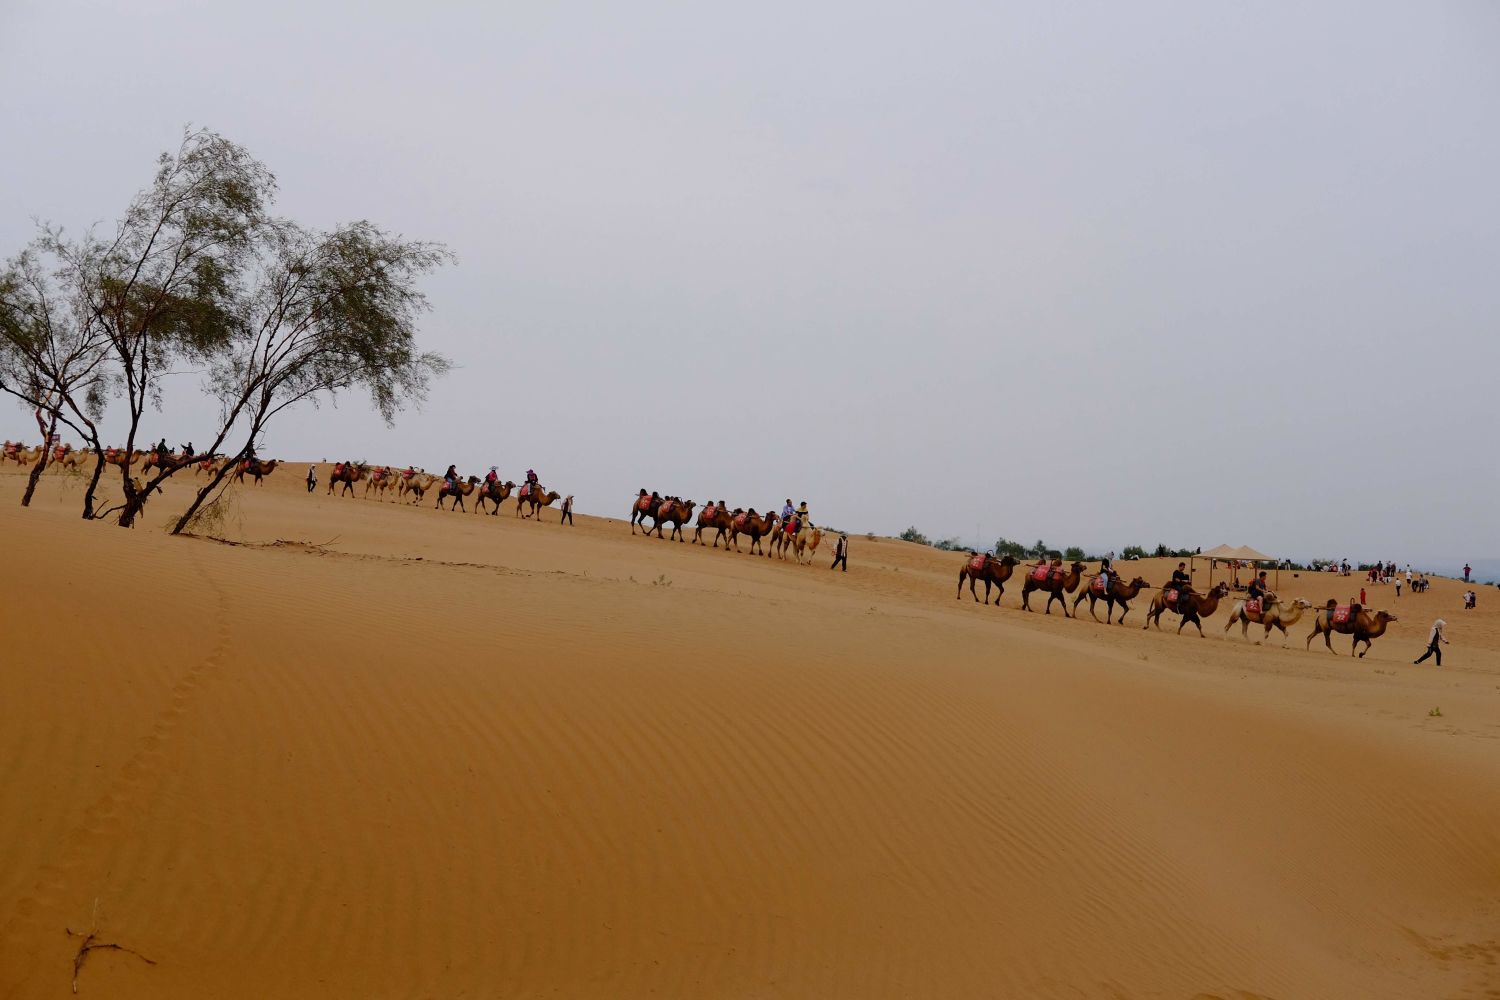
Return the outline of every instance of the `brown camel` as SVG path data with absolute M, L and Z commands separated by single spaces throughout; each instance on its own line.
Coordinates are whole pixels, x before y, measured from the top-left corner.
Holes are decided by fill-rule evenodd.
M 437 479 L 433 476 L 427 475 L 421 470 L 409 470 L 401 471 L 397 485 L 398 497 L 404 499 L 409 492 L 413 497 L 411 504 L 419 503 L 425 493 Z
M 492 516 L 497 515 L 503 502 L 509 498 L 516 485 L 513 481 L 496 482 L 482 484 L 476 502 L 476 513 L 482 513 L 484 505 L 488 502 L 493 505 Z
M 1074 561 L 1066 571 L 1059 565 L 1030 568 L 1023 583 L 1021 598 L 1023 611 L 1029 611 L 1029 594 L 1035 590 L 1045 591 L 1049 595 L 1044 613 L 1050 614 L 1050 606 L 1055 601 L 1061 604 L 1066 618 L 1070 617 L 1065 596 L 1073 592 L 1078 587 L 1084 567 L 1084 563 Z M 1037 569 L 1045 569 L 1046 573 L 1038 574 Z
M 278 465 L 278 460 L 243 460 L 239 463 L 233 478 L 235 482 L 242 483 L 247 474 L 252 477 L 255 485 L 260 486 L 264 477 L 270 475 Z
M 1123 624 L 1129 609 L 1129 601 L 1134 599 L 1142 589 L 1150 586 L 1138 576 L 1127 585 L 1117 576 L 1112 575 L 1108 591 L 1101 589 L 1098 584 L 1102 583 L 1102 577 L 1096 576 L 1088 587 L 1084 588 L 1073 601 L 1075 616 L 1078 605 L 1085 599 L 1089 600 L 1091 617 L 1098 621 L 1095 612 L 1096 603 L 1102 599 L 1107 605 L 1106 624 L 1110 624 L 1114 608 L 1117 603 L 1122 611 L 1119 624 Z
M 637 523 L 645 531 L 644 524 L 646 516 L 654 519 L 660 505 L 663 501 L 658 496 L 641 494 L 633 500 L 630 521 L 633 536 L 636 532 Z
M 748 511 L 735 515 L 731 525 L 729 542 L 737 553 L 742 552 L 738 544 L 738 535 L 745 534 L 751 538 L 750 554 L 766 554 L 761 544 L 761 539 L 771 534 L 780 517 L 772 511 L 763 516 L 757 517 L 753 508 Z
M 390 466 L 377 466 L 372 471 L 366 482 L 364 497 L 367 499 L 372 489 L 377 493 L 377 499 L 383 499 L 387 491 L 396 489 L 397 472 Z
M 206 473 L 212 476 L 217 473 L 226 460 L 210 456 L 202 459 L 194 464 L 194 475 L 195 479 L 200 473 Z
M 967 579 L 969 583 L 974 601 L 979 601 L 975 587 L 976 581 L 983 580 L 986 585 L 986 594 L 984 602 L 988 606 L 992 584 L 999 589 L 994 603 L 997 608 L 1003 595 L 1005 582 L 1009 580 L 1017 563 L 1015 559 L 1008 555 L 998 559 L 989 553 L 971 555 L 965 562 L 960 571 L 956 599 L 961 599 L 962 586 Z
M 30 449 L 22 447 L 19 442 L 7 444 L 0 458 L 12 460 L 22 467 L 29 465 L 41 459 L 44 453 L 44 446 L 40 445 Z
M 712 547 L 716 549 L 720 538 L 727 542 L 733 516 L 724 505 L 709 503 L 698 515 L 693 543 L 702 545 L 701 536 L 704 530 L 708 528 L 717 529 Z
M 683 524 L 690 522 L 693 510 L 696 506 L 696 501 L 684 501 L 679 498 L 671 498 L 659 505 L 654 518 L 654 527 L 646 533 L 648 537 L 654 533 L 659 538 L 663 538 L 662 531 L 663 524 L 672 523 L 672 530 L 665 538 L 670 541 L 675 536 L 680 543 L 686 540 L 682 528 Z
M 339 496 L 351 495 L 354 491 L 354 484 L 365 479 L 369 471 L 368 466 L 362 463 L 336 463 L 330 473 L 328 487 L 325 495 L 331 495 L 336 485 L 341 486 Z
M 177 468 L 185 467 L 191 456 L 179 456 L 171 452 L 161 453 L 153 449 L 146 452 L 141 468 L 142 474 L 148 473 L 153 467 L 162 472 Z
M 530 489 L 525 495 L 518 494 L 516 514 L 520 514 L 523 507 L 529 508 L 523 517 L 530 518 L 534 516 L 540 524 L 540 511 L 560 498 L 561 494 L 555 491 L 544 491 L 540 485 L 533 484 Z
M 115 465 L 127 470 L 138 456 L 123 449 L 105 448 L 104 459 L 105 464 Z
M 1308 637 L 1305 649 L 1310 649 L 1310 642 L 1320 634 L 1324 636 L 1327 648 L 1332 653 L 1331 636 L 1334 632 L 1353 635 L 1351 655 L 1355 655 L 1361 641 L 1365 642 L 1366 650 L 1356 653 L 1360 659 L 1370 650 L 1372 640 L 1384 634 L 1389 623 L 1399 620 L 1383 610 L 1372 615 L 1358 604 L 1353 605 L 1346 609 L 1340 609 L 1330 600 L 1329 605 L 1315 614 L 1313 631 Z M 1339 611 L 1347 611 L 1347 616 L 1340 616 Z
M 452 510 L 466 510 L 463 498 L 473 493 L 480 481 L 476 476 L 470 475 L 465 482 L 449 484 L 447 480 L 443 480 L 437 487 L 437 496 L 435 509 L 442 509 L 442 502 L 445 497 L 452 497 L 453 502 Z
M 1182 616 L 1178 632 L 1189 622 L 1194 623 L 1203 638 L 1202 619 L 1209 617 L 1215 612 L 1222 597 L 1229 592 L 1229 583 L 1219 583 L 1206 596 L 1178 591 L 1175 601 L 1169 601 L 1167 595 L 1173 588 L 1165 589 L 1154 596 L 1147 614 L 1147 624 L 1142 628 L 1148 628 L 1153 621 L 1160 630 L 1159 620 L 1162 613 L 1169 610 Z
M 1237 622 L 1242 625 L 1242 635 L 1248 642 L 1248 625 L 1252 623 L 1261 624 L 1266 628 L 1264 638 L 1268 638 L 1273 626 L 1282 632 L 1285 646 L 1289 627 L 1297 623 L 1306 611 L 1312 607 L 1311 603 L 1300 598 L 1292 601 L 1290 607 L 1282 605 L 1273 594 L 1262 599 L 1261 609 L 1252 611 L 1246 600 L 1236 600 L 1224 629 L 1225 633 Z

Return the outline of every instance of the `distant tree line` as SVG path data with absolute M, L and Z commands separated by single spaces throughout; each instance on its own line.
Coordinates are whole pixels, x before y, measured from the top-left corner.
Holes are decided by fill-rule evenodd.
M 1053 546 L 1041 538 L 1029 545 L 1002 537 L 997 539 L 990 551 L 998 557 L 1009 556 L 1017 560 L 1061 558 L 1067 561 L 1098 561 L 1104 557 L 1102 553 L 1089 552 L 1080 546 Z M 1199 553 L 1202 549 L 1174 548 L 1160 543 L 1153 551 L 1138 545 L 1125 546 L 1118 558 L 1127 559 L 1154 557 L 1188 558 Z M 931 540 L 915 526 L 910 526 L 899 535 L 900 539 L 946 551 L 969 551 L 971 547 L 954 538 Z

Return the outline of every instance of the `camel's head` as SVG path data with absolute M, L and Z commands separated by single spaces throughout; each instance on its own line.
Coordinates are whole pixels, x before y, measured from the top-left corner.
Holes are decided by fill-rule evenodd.
M 1010 555 L 1005 555 L 998 560 L 1003 565 L 1010 566 L 1014 566 L 1018 564 L 1016 559 Z
M 1213 588 L 1212 593 L 1216 594 L 1220 597 L 1227 595 L 1231 589 L 1230 585 L 1226 582 L 1221 582 Z
M 1394 622 L 1398 620 L 1396 616 L 1384 611 L 1376 612 L 1375 619 L 1387 622 Z
M 1131 582 L 1130 586 L 1134 587 L 1138 589 L 1143 588 L 1148 588 L 1150 585 L 1137 575 Z
M 1314 605 L 1308 600 L 1301 598 L 1297 598 L 1292 601 L 1292 606 L 1304 609 L 1311 609 Z
M 1084 563 L 1079 561 L 1074 561 L 1070 568 L 1073 573 L 1077 574 L 1081 574 L 1086 568 Z
M 507 481 L 503 484 L 503 488 L 512 490 L 516 488 L 517 484 L 512 481 Z

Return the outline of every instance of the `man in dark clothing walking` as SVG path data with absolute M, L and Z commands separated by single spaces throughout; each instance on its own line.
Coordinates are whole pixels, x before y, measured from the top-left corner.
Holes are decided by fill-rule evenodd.
M 847 534 L 841 533 L 835 545 L 834 560 L 830 568 L 835 569 L 842 567 L 842 572 L 847 572 L 847 561 L 848 541 Z

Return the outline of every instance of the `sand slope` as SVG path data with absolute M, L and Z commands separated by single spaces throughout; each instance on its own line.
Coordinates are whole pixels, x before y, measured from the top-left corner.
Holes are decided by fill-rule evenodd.
M 69 996 L 78 928 L 151 957 L 94 951 L 80 976 L 80 996 L 158 996 L 1311 997 L 1500 997 L 1500 657 L 1494 600 L 1465 617 L 1451 583 L 1418 600 L 1365 661 L 1302 652 L 1303 624 L 1286 651 L 1222 637 L 1222 611 L 1204 640 L 1140 631 L 1142 604 L 1124 629 L 1017 612 L 1014 590 L 999 610 L 953 600 L 959 557 L 857 536 L 849 575 L 711 551 L 631 537 L 626 524 L 580 517 L 577 529 L 495 518 L 301 494 L 294 476 L 248 491 L 226 531 L 245 546 L 169 538 L 152 526 L 182 500 L 179 486 L 136 532 L 78 522 L 75 498 L 52 482 L 31 512 L 18 509 L 19 476 L 0 475 L 0 534 L 7 555 L 0 611 L 0 783 L 0 996 Z M 1434 613 L 1455 624 L 1448 668 L 1409 667 Z

